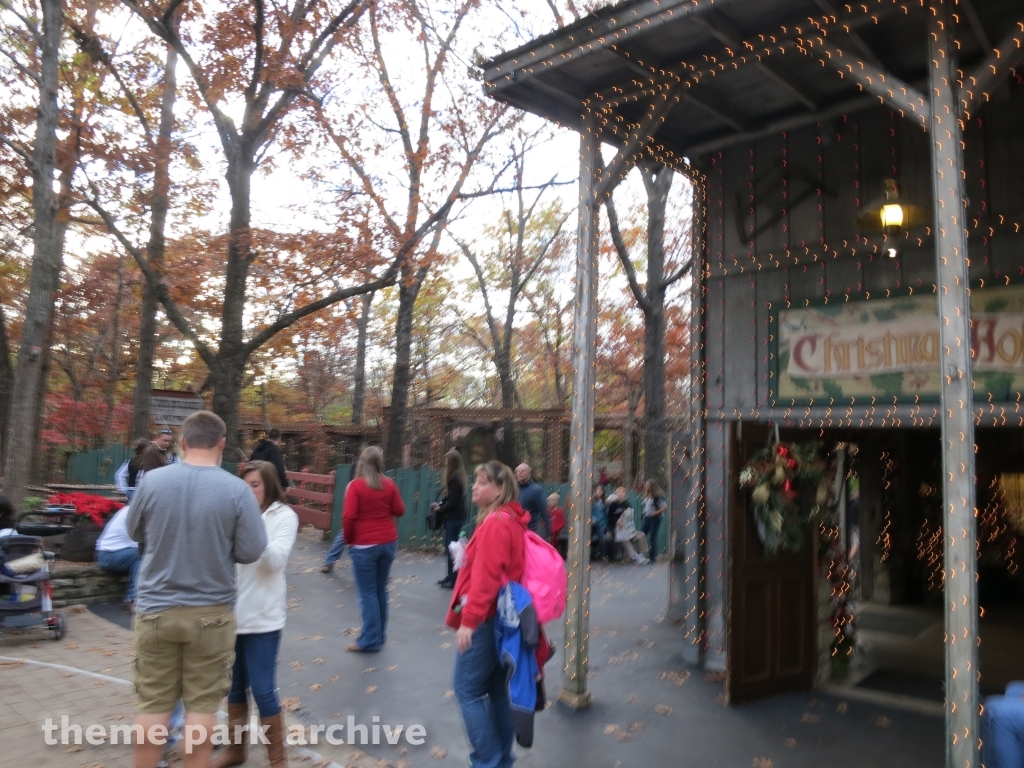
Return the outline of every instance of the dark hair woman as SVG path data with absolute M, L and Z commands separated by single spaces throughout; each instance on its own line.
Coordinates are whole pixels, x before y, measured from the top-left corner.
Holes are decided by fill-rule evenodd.
M 664 497 L 664 493 L 656 481 L 648 480 L 644 486 L 644 494 L 642 511 L 643 519 L 641 530 L 646 536 L 649 544 L 649 560 L 652 564 L 656 562 L 658 546 L 657 538 L 659 534 L 663 514 L 667 509 L 667 504 Z
M 500 462 L 492 461 L 477 467 L 471 500 L 479 506 L 476 529 L 465 551 L 465 562 L 458 571 L 446 623 L 456 630 L 457 653 L 454 674 L 454 689 L 472 748 L 470 767 L 511 765 L 514 730 L 504 668 L 501 664 L 495 640 L 497 597 L 505 581 L 520 581 L 523 575 L 525 534 L 530 517 L 517 503 L 518 485 L 512 470 Z
M 387 579 L 397 551 L 398 530 L 394 519 L 405 514 L 405 506 L 395 483 L 384 475 L 383 453 L 378 446 L 370 446 L 363 451 L 357 464 L 354 479 L 348 486 L 345 497 L 343 518 L 344 538 L 350 549 L 362 616 L 362 630 L 356 642 L 346 648 L 354 652 L 378 652 L 386 641 L 388 610 Z
M 266 461 L 253 461 L 243 467 L 240 477 L 249 484 L 262 511 L 268 544 L 257 562 L 237 566 L 236 635 L 235 656 L 228 702 L 229 726 L 242 725 L 249 723 L 248 694 L 251 689 L 263 725 L 271 768 L 287 767 L 285 727 L 275 680 L 278 651 L 287 611 L 287 590 L 284 570 L 296 539 L 298 524 L 297 515 L 287 504 L 275 465 Z M 246 738 L 243 733 L 238 742 L 233 741 L 211 764 L 211 768 L 224 768 L 246 762 Z
M 443 526 L 445 551 L 447 556 L 447 576 L 437 583 L 444 588 L 452 589 L 455 583 L 455 573 L 449 545 L 458 539 L 460 530 L 465 523 L 466 515 L 465 495 L 467 486 L 467 478 L 461 455 L 457 450 L 453 449 L 445 454 L 446 465 L 445 474 L 446 495 L 440 503 L 433 505 L 439 526 Z

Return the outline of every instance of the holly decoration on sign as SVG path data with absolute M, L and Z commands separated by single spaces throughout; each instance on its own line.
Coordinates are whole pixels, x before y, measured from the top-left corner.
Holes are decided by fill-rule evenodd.
M 73 507 L 78 515 L 87 516 L 98 526 L 103 526 L 110 515 L 122 508 L 125 504 L 102 496 L 77 492 L 68 494 L 56 494 L 49 497 L 47 503 L 52 506 Z
M 821 456 L 821 445 L 817 441 L 800 444 L 777 443 L 757 452 L 740 473 L 740 487 L 750 490 L 758 533 L 768 555 L 800 552 L 813 526 L 825 521 L 832 498 L 832 486 L 828 464 Z

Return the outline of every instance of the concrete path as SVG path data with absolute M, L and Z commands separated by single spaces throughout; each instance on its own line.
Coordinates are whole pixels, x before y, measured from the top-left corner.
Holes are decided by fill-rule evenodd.
M 862 767 L 929 768 L 943 763 L 943 720 L 817 693 L 784 696 L 736 708 L 723 705 L 721 676 L 687 668 L 681 661 L 682 633 L 661 617 L 667 601 L 667 570 L 660 566 L 597 566 L 593 569 L 590 671 L 591 709 L 576 714 L 557 704 L 537 715 L 535 747 L 516 751 L 519 768 L 566 766 L 613 768 L 662 764 L 708 768 Z M 303 531 L 288 570 L 290 609 L 279 661 L 278 680 L 291 724 L 346 725 L 349 717 L 371 729 L 376 716 L 380 725 L 422 725 L 427 733 L 423 745 L 385 744 L 330 745 L 319 732 L 316 743 L 291 748 L 292 765 L 400 768 L 467 765 L 469 748 L 451 686 L 455 636 L 442 624 L 449 593 L 435 586 L 445 567 L 440 557 L 404 552 L 398 555 L 391 584 L 391 618 L 385 650 L 373 655 L 346 653 L 345 646 L 355 639 L 361 619 L 348 556 L 331 576 L 318 573 L 327 544 Z M 38 764 L 63 768 L 129 768 L 130 749 L 119 745 L 46 746 L 43 741 L 42 720 L 64 714 L 81 725 L 127 723 L 135 717 L 134 687 L 129 684 L 134 660 L 127 617 L 112 606 L 95 606 L 92 610 L 70 609 L 68 637 L 56 644 L 42 634 L 0 635 L 0 767 Z M 549 698 L 555 699 L 560 687 L 561 651 L 547 666 Z M 246 765 L 265 767 L 265 752 L 257 747 Z

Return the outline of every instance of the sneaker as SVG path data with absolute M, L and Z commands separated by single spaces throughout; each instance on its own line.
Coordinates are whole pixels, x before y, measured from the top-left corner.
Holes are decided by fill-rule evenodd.
M 327 563 L 322 566 L 320 570 L 321 573 L 327 574 L 332 572 L 334 568 L 334 563 Z
M 639 554 L 635 556 L 634 561 L 637 564 L 646 564 L 647 560 L 643 556 Z

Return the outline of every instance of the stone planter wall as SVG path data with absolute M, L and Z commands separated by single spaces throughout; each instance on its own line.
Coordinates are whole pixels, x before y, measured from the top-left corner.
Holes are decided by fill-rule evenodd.
M 97 602 L 120 602 L 124 597 L 127 587 L 127 575 L 115 574 L 102 570 L 97 565 L 60 564 L 51 575 L 54 607 L 62 607 L 75 604 L 85 604 Z

